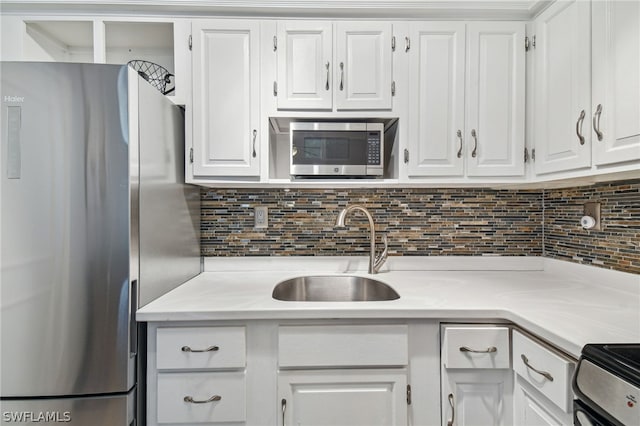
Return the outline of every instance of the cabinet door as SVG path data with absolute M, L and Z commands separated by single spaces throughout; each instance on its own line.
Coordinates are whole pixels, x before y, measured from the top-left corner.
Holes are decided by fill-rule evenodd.
M 332 49 L 332 23 L 324 21 L 278 21 L 277 27 L 277 109 L 331 109 L 333 105 L 332 92 L 333 76 Z
M 259 139 L 258 134 L 259 112 L 259 53 L 258 48 L 259 22 L 246 20 L 211 20 L 207 21 L 194 21 L 192 28 L 193 42 L 193 176 L 259 176 Z
M 591 133 L 589 129 L 590 88 L 591 84 L 590 38 L 590 2 L 574 0 L 554 3 L 536 19 L 535 31 L 536 37 L 536 75 L 535 148 L 536 152 L 535 169 L 538 174 L 590 167 L 591 163 Z
M 506 426 L 514 424 L 512 410 L 513 372 L 509 369 L 493 370 L 457 370 L 443 369 L 442 376 L 442 425 L 446 426 L 451 423 L 457 426 Z
M 337 22 L 336 27 L 336 62 L 335 66 L 336 80 L 336 109 L 341 110 L 368 109 L 392 109 L 392 47 L 391 43 L 392 33 L 392 24 L 383 22 Z
M 353 370 L 325 371 L 280 371 L 278 381 L 279 424 L 312 426 L 331 425 L 354 426 L 392 426 L 407 425 L 407 410 L 406 393 L 407 379 L 405 370 Z
M 593 30 L 592 35 L 592 49 L 593 95 L 592 100 L 594 161 L 595 165 L 601 165 L 640 159 L 640 1 L 597 1 L 592 3 Z
M 525 65 L 525 52 L 522 46 L 525 34 L 525 24 L 521 22 L 486 22 L 468 24 L 467 94 L 466 98 L 467 112 L 466 124 L 467 156 L 467 175 L 472 176 L 520 176 L 524 174 Z
M 516 378 L 514 393 L 514 424 L 522 426 L 560 426 L 572 424 L 572 418 L 571 414 L 559 410 L 557 406 L 546 399 L 518 377 Z
M 408 147 L 410 152 L 408 170 L 409 176 L 462 176 L 464 171 L 464 161 L 463 136 L 464 128 L 465 24 L 458 22 L 431 22 L 411 24 L 410 37 L 413 45 L 409 52 L 409 103 L 409 130 Z

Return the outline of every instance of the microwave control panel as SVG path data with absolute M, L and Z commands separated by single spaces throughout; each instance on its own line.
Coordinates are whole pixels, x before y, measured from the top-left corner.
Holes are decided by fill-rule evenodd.
M 380 132 L 368 132 L 367 141 L 367 165 L 381 165 L 381 153 Z

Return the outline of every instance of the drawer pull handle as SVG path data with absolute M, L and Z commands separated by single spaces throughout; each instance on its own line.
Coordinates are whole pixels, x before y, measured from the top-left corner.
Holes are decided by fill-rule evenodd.
M 493 353 L 497 352 L 497 348 L 493 346 L 488 347 L 487 349 L 481 350 L 475 350 L 465 346 L 459 348 L 460 352 L 482 353 Z
M 180 351 L 187 352 L 194 352 L 192 353 L 201 352 L 211 352 L 218 351 L 220 347 L 216 346 L 210 346 L 204 349 L 192 349 L 191 347 L 187 346 L 183 346 Z
M 201 404 L 220 401 L 222 399 L 220 395 L 214 395 L 209 398 L 210 399 L 204 400 L 194 400 L 193 397 L 189 396 L 185 396 L 183 400 L 188 403 L 197 404 Z
M 450 420 L 447 421 L 447 426 L 454 426 L 455 418 L 455 411 L 454 396 L 451 392 L 448 396 L 448 401 L 450 405 L 451 409 L 451 416 Z
M 551 382 L 555 381 L 554 380 L 553 376 L 548 372 L 536 369 L 530 364 L 528 358 L 523 354 L 521 354 L 521 358 L 524 363 L 526 367 L 539 374 Z

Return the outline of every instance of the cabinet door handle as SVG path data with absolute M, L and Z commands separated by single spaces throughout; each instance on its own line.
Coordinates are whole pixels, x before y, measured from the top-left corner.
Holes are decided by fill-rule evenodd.
M 404 162 L 406 165 L 409 161 L 409 153 L 408 149 L 405 148 L 404 151 Z
M 219 401 L 222 399 L 220 395 L 214 395 L 209 398 L 210 399 L 204 400 L 198 400 L 192 399 L 194 398 L 190 396 L 186 396 L 183 398 L 184 402 L 195 404 L 201 404 L 214 402 Z
M 405 37 L 405 52 L 408 52 L 410 49 L 410 41 L 409 37 Z
M 253 136 L 252 141 L 252 157 L 255 158 L 257 154 L 256 151 L 256 143 L 257 131 L 255 128 L 252 133 Z
M 597 136 L 599 142 L 603 140 L 603 134 L 600 129 L 600 121 L 602 110 L 602 104 L 598 104 L 595 112 L 593 118 L 593 128 Z
M 475 158 L 476 158 L 477 154 L 477 150 L 478 144 L 477 134 L 475 129 L 472 129 L 471 134 L 474 140 L 474 148 L 472 152 L 472 157 Z
M 447 426 L 454 426 L 455 418 L 455 413 L 454 396 L 451 392 L 448 396 L 448 400 L 451 408 L 451 417 L 447 422 Z
M 340 62 L 339 67 L 340 65 L 341 75 L 339 88 L 342 92 L 344 88 L 344 63 L 342 62 Z
M 192 353 L 201 352 L 211 352 L 218 351 L 220 347 L 213 345 L 215 346 L 210 346 L 204 349 L 192 349 L 191 347 L 187 346 L 183 346 L 180 351 L 187 352 L 194 352 Z
M 581 145 L 584 145 L 585 141 L 585 139 L 583 135 L 582 134 L 582 125 L 586 114 L 584 108 L 581 112 L 579 117 L 576 123 L 576 133 Z
M 524 363 L 526 367 L 539 374 L 551 382 L 555 381 L 553 377 L 549 372 L 545 371 L 539 370 L 533 367 L 529 362 L 528 358 L 523 354 L 521 354 L 521 358 Z
M 497 352 L 497 348 L 495 346 L 491 346 L 486 349 L 482 350 L 475 350 L 465 346 L 459 348 L 460 352 L 482 353 L 493 353 Z
M 325 65 L 326 69 L 326 79 L 325 90 L 327 90 L 328 91 L 330 87 L 329 84 L 329 77 L 330 71 L 329 73 L 330 67 L 330 63 L 328 60 Z
M 457 136 L 459 140 L 459 149 L 457 153 L 457 158 L 461 158 L 462 154 L 463 144 L 462 134 L 461 130 L 457 130 Z
M 286 405 L 287 404 L 286 399 L 283 398 L 281 401 L 282 420 L 282 426 L 285 426 Z

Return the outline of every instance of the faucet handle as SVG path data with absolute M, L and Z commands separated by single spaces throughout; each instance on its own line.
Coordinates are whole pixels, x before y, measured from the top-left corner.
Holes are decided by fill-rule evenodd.
M 388 254 L 388 241 L 387 236 L 386 234 L 382 234 L 382 238 L 381 238 L 384 246 L 383 251 L 378 255 L 376 255 L 374 263 L 374 271 L 377 272 L 382 266 L 385 262 L 387 258 Z

